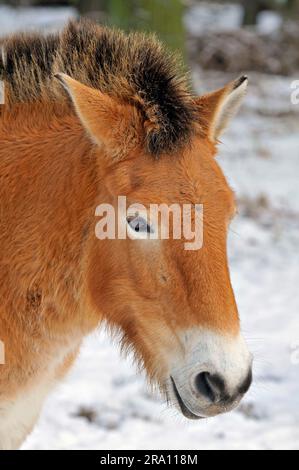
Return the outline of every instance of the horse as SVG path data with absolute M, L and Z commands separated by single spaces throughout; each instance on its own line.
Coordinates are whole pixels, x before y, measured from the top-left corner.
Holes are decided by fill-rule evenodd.
M 252 383 L 252 356 L 241 333 L 240 320 L 230 278 L 226 245 L 229 225 L 236 212 L 236 198 L 216 160 L 220 137 L 239 108 L 247 89 L 248 77 L 242 77 L 211 93 L 196 97 L 190 88 L 188 77 L 175 57 L 153 36 L 140 33 L 126 33 L 81 20 L 71 22 L 56 34 L 22 33 L 3 38 L 0 65 L 0 78 L 4 84 L 4 103 L 0 107 L 0 339 L 5 348 L 5 361 L 0 366 L 0 449 L 18 449 L 35 426 L 45 400 L 49 393 L 66 375 L 75 361 L 84 338 L 103 324 L 118 334 L 120 348 L 133 352 L 137 362 L 146 372 L 148 379 L 184 417 L 195 420 L 212 417 L 236 408 Z M 201 204 L 203 208 L 203 243 L 199 250 L 185 250 L 184 239 L 148 238 L 148 233 L 159 232 L 161 220 L 154 224 L 138 211 L 124 222 L 135 236 L 97 239 L 95 209 L 101 204 L 108 204 L 116 210 L 119 196 L 125 197 L 130 204 L 141 204 L 147 209 L 150 204 Z

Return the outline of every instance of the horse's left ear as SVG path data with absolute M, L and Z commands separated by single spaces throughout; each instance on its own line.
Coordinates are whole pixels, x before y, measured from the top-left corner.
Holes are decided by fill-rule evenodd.
M 248 78 L 244 76 L 240 78 L 228 84 L 228 85 L 221 89 L 206 95 L 197 98 L 196 101 L 199 109 L 200 121 L 208 138 L 213 142 L 217 142 L 219 138 L 228 126 L 231 120 L 237 113 L 247 90 L 248 82 Z
M 91 138 L 96 144 L 105 146 L 113 157 L 119 159 L 127 155 L 133 147 L 137 145 L 139 135 L 137 131 L 139 120 L 139 116 L 134 106 L 122 103 L 118 100 L 111 97 L 107 94 L 95 89 L 89 87 L 77 81 L 65 74 L 60 73 L 55 76 L 67 92 L 73 103 L 76 112 L 82 124 Z

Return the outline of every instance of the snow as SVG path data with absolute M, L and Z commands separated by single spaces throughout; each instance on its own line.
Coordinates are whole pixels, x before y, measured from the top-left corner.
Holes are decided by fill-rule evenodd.
M 4 5 L 0 5 L 0 36 L 4 36 L 13 32 L 27 30 L 54 31 L 61 28 L 68 20 L 77 17 L 77 13 L 75 9 L 71 7 L 49 8 L 51 7 L 39 7 L 31 8 L 25 7 L 15 8 Z
M 144 376 L 136 372 L 129 358 L 121 358 L 117 347 L 103 330 L 87 338 L 75 366 L 69 375 L 48 398 L 37 426 L 24 444 L 22 449 L 267 449 L 299 449 L 299 320 L 299 299 L 298 290 L 299 268 L 298 246 L 299 238 L 299 118 L 299 106 L 292 105 L 290 100 L 292 77 L 287 78 L 249 74 L 250 84 L 248 95 L 240 114 L 224 137 L 220 149 L 219 161 L 239 199 L 239 214 L 232 225 L 229 234 L 229 251 L 232 279 L 239 307 L 244 333 L 255 356 L 254 373 L 254 384 L 239 408 L 230 414 L 199 422 L 188 422 L 171 409 L 167 408 L 158 395 L 150 393 Z M 235 77 L 195 69 L 193 73 L 196 88 L 201 91 L 218 87 Z M 212 5 L 205 15 L 186 20 L 189 28 L 200 28 L 202 23 L 208 23 L 213 11 Z M 226 8 L 228 17 L 218 19 L 225 25 L 239 21 L 232 6 Z M 5 22 L 0 7 L 0 29 Z
M 241 6 L 237 4 L 221 3 L 201 1 L 202 2 L 194 3 L 187 11 L 185 17 L 185 24 L 188 31 L 192 36 L 196 36 L 205 32 L 214 31 L 222 32 L 241 27 L 243 15 L 243 10 Z M 257 20 L 257 30 L 259 33 L 268 34 L 272 33 L 278 30 L 282 24 L 283 20 L 281 15 L 279 13 L 271 11 L 264 11 L 259 14 Z
M 283 20 L 281 15 L 276 12 L 267 11 L 263 11 L 258 15 L 257 28 L 258 32 L 264 34 L 270 34 L 276 31 L 282 26 Z
M 224 31 L 239 27 L 242 21 L 243 10 L 241 6 L 236 4 L 224 4 L 202 1 L 193 5 L 186 11 L 185 18 L 185 24 L 189 34 L 196 36 L 200 33 L 212 31 Z

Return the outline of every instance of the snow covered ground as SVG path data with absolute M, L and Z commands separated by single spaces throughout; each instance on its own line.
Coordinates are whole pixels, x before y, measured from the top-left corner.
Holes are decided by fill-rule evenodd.
M 0 37 L 22 30 L 34 30 L 47 31 L 54 31 L 62 27 L 67 20 L 77 17 L 77 12 L 74 8 L 68 7 L 53 8 L 41 7 L 30 8 L 26 7 L 22 7 L 17 9 L 6 5 L 0 5 Z
M 231 271 L 244 331 L 255 357 L 255 379 L 251 390 L 237 411 L 199 423 L 187 422 L 147 389 L 145 378 L 137 374 L 129 360 L 120 357 L 117 348 L 104 332 L 98 332 L 86 340 L 79 359 L 68 377 L 49 397 L 36 429 L 23 445 L 23 449 L 245 449 L 299 449 L 299 298 L 298 291 L 299 267 L 299 106 L 290 105 L 291 81 L 299 77 L 287 78 L 251 75 L 249 93 L 241 113 L 223 139 L 219 160 L 240 201 L 239 213 L 230 230 L 229 245 Z M 197 90 L 212 89 L 235 77 L 194 70 L 194 82 Z M 234 19 L 233 10 L 227 10 Z
M 185 13 L 185 24 L 189 33 L 195 36 L 204 32 L 215 31 L 220 32 L 238 28 L 242 22 L 243 10 L 241 6 L 235 3 L 229 3 L 223 4 L 215 2 L 205 1 L 194 1 L 190 0 L 190 6 Z M 257 25 L 258 32 L 269 33 L 277 29 L 282 24 L 282 17 L 277 12 L 265 11 L 258 14 Z

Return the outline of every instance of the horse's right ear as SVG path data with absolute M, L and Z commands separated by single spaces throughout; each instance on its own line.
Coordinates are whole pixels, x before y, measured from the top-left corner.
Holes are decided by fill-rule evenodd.
M 238 79 L 230 83 L 223 88 L 220 89 L 196 99 L 196 103 L 198 106 L 200 118 L 207 136 L 211 141 L 216 143 L 231 121 L 238 111 L 247 90 L 248 82 L 247 76 L 243 76 Z
M 98 90 L 89 87 L 73 79 L 65 74 L 60 73 L 55 75 L 70 97 L 74 105 L 77 115 L 93 141 L 100 145 L 104 144 L 113 155 L 118 158 L 130 152 L 133 146 L 137 146 L 139 135 L 137 131 L 139 120 L 139 116 L 135 107 L 128 104 L 124 104 Z

